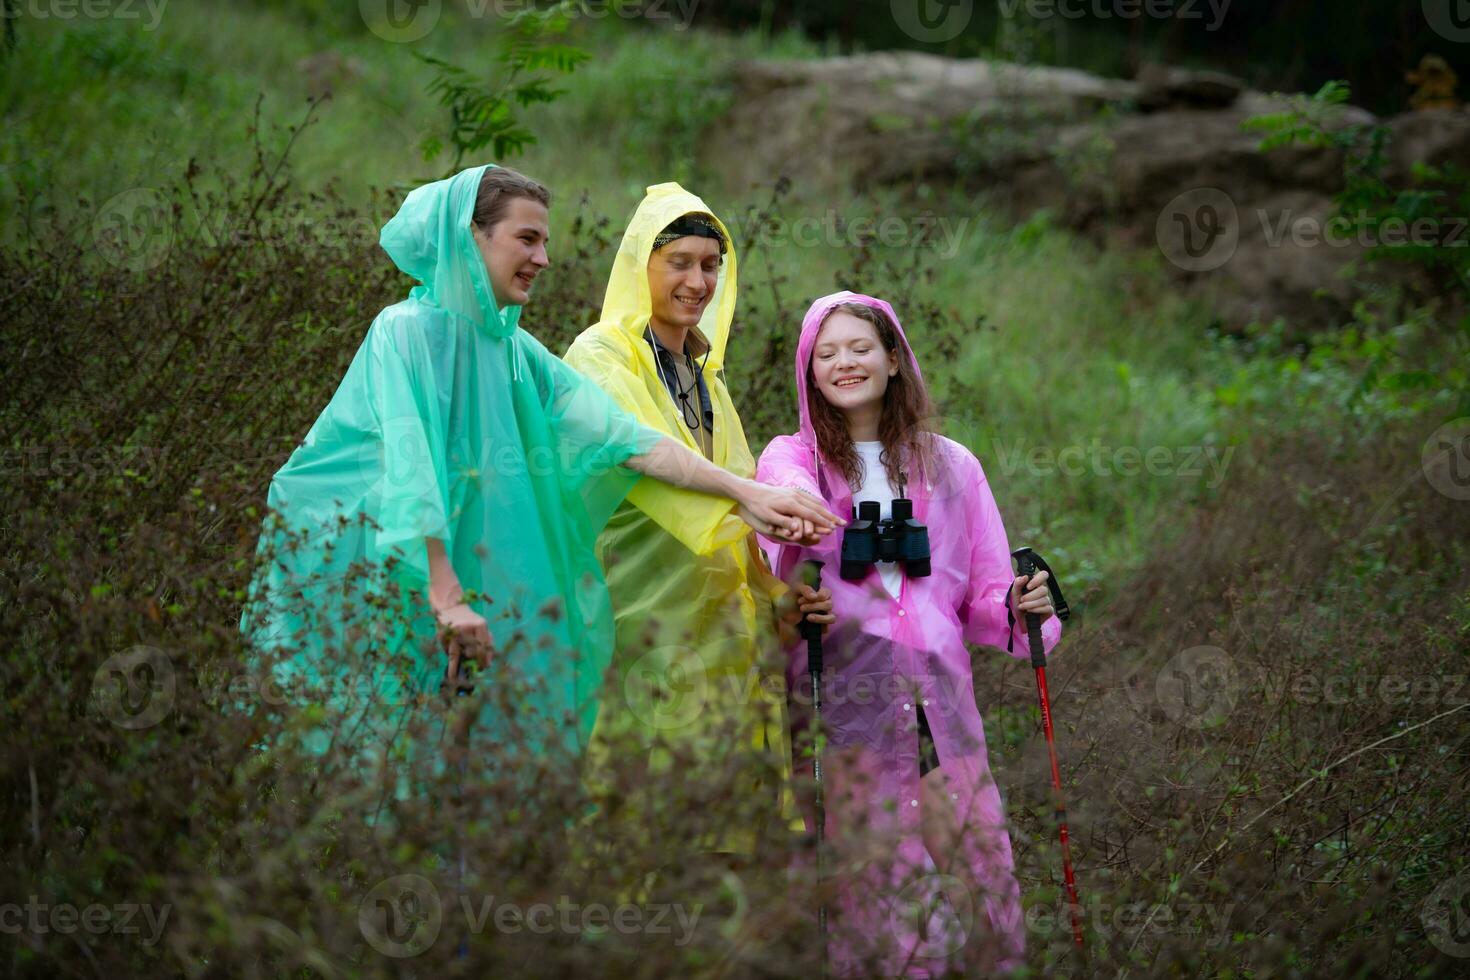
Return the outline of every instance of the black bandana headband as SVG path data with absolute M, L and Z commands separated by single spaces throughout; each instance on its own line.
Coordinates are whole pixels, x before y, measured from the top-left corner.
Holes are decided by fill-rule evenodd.
M 709 238 L 718 241 L 720 254 L 724 255 L 727 249 L 726 239 L 719 229 L 708 217 L 694 213 L 680 216 L 664 228 L 654 239 L 652 250 L 656 251 L 671 242 L 680 238 L 689 236 Z

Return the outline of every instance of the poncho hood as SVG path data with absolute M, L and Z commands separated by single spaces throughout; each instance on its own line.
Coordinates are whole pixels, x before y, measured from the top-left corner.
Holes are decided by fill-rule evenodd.
M 410 297 L 464 317 L 491 336 L 508 337 L 517 329 L 521 306 L 499 307 L 479 248 L 472 234 L 472 219 L 483 175 L 493 164 L 472 167 L 450 178 L 423 185 L 410 193 L 397 213 L 381 230 L 380 244 L 401 271 L 422 283 L 411 291 Z
M 902 350 L 922 385 L 922 373 L 899 319 L 889 303 L 881 299 L 844 290 L 819 298 L 812 303 L 804 317 L 795 357 L 795 367 L 799 414 L 799 429 L 796 435 L 804 443 L 815 451 L 817 443 L 811 418 L 810 399 L 822 397 L 819 392 L 809 390 L 808 372 L 817 336 L 824 321 L 834 308 L 842 304 L 857 303 L 878 309 L 888 316 L 894 327 Z
M 613 324 L 640 342 L 653 308 L 646 270 L 655 238 L 671 221 L 690 213 L 708 216 L 725 236 L 728 246 L 724 256 L 714 295 L 706 306 L 698 327 L 711 346 L 707 369 L 716 372 L 722 367 L 737 297 L 737 260 L 734 242 L 725 226 L 704 201 L 673 181 L 648 187 L 627 228 L 614 261 L 598 325 Z

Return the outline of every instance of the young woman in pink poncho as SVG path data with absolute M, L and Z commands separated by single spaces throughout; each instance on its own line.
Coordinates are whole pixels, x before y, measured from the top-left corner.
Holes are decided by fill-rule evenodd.
M 960 444 L 922 428 L 935 415 L 918 365 L 890 304 L 872 297 L 842 291 L 815 301 L 805 316 L 796 354 L 800 430 L 772 440 L 758 463 L 759 480 L 804 490 L 844 516 L 861 501 L 877 501 L 886 520 L 896 497 L 912 499 L 913 517 L 928 528 L 932 573 L 920 578 L 896 563 L 873 563 L 856 582 L 840 578 L 840 533 L 812 549 L 767 540 L 779 576 L 789 581 L 803 559 L 824 561 L 822 584 L 832 590 L 835 621 L 824 641 L 822 720 L 827 739 L 823 756 L 828 871 L 836 890 L 829 911 L 828 955 L 834 975 L 938 976 L 952 970 L 1002 972 L 1020 966 L 1025 946 L 1022 913 L 1001 797 L 989 771 L 982 719 L 975 700 L 967 642 L 1026 653 L 1025 612 L 1041 614 L 1044 648 L 1051 651 L 1061 634 L 1042 571 L 1029 582 L 1013 574 L 1007 537 L 985 474 L 977 458 Z M 797 762 L 798 785 L 811 780 L 810 739 L 805 737 L 811 702 L 805 645 L 792 649 L 788 668 L 796 743 L 809 748 Z M 1007 601 L 1018 621 L 1008 624 Z

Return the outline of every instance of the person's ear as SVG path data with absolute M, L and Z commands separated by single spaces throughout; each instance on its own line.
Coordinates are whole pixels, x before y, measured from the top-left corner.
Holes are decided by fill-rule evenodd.
M 888 351 L 889 369 L 889 377 L 895 377 L 898 372 L 898 355 L 896 351 Z

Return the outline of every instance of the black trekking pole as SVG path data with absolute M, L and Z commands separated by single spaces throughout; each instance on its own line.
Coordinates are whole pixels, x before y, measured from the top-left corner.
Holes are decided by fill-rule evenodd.
M 823 668 L 822 624 L 812 622 L 803 616 L 798 631 L 807 644 L 808 670 L 812 685 L 812 709 L 814 797 L 817 884 L 820 895 L 825 877 L 824 838 L 825 812 L 823 786 L 821 749 L 821 676 Z M 824 562 L 809 559 L 801 564 L 801 574 L 804 582 L 815 590 L 821 589 L 821 572 Z M 818 906 L 818 922 L 822 945 L 822 976 L 827 976 L 827 962 L 826 939 L 828 930 L 826 905 L 824 896 Z
M 1069 835 L 1058 760 L 1055 745 L 1053 723 L 1045 670 L 1046 660 L 1041 633 L 1041 618 L 1037 613 L 1026 612 L 1026 622 L 1032 667 L 1035 671 L 1044 732 L 1049 754 L 1056 817 L 1058 824 L 1066 890 L 1068 897 L 1075 944 L 1080 950 L 1084 945 L 1079 900 L 1070 852 Z M 1036 571 L 1048 572 L 1047 582 L 1057 618 L 1065 621 L 1070 615 L 1054 573 L 1040 556 L 1027 546 L 1012 551 L 1012 556 L 1018 563 L 1018 572 L 1027 578 L 1027 586 Z M 1015 615 L 1008 607 L 1008 615 Z

